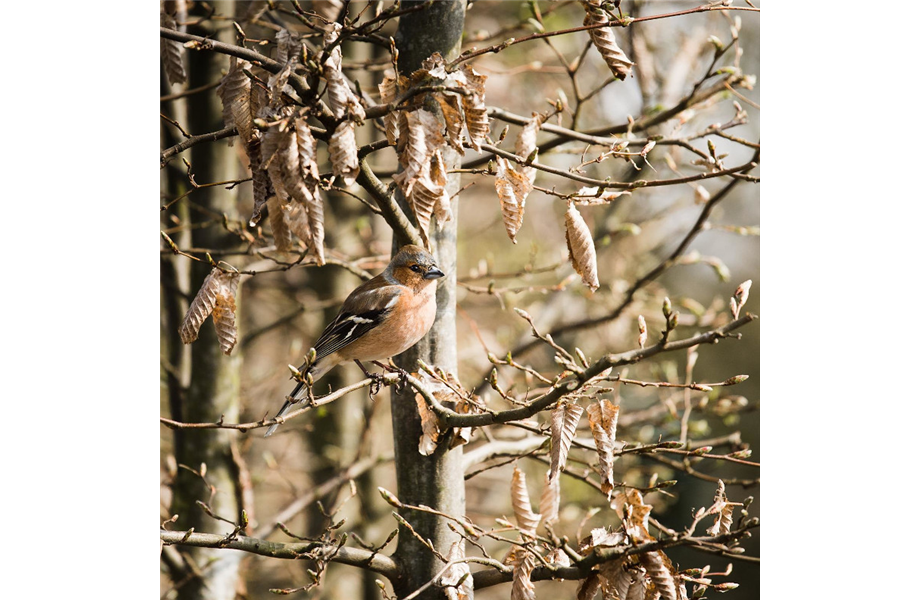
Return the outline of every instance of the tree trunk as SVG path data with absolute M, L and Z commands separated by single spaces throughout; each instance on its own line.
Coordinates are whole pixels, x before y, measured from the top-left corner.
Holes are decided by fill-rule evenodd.
M 403 502 L 416 505 L 422 504 L 452 515 L 462 515 L 465 511 L 464 483 L 462 465 L 462 447 L 451 450 L 443 442 L 431 456 L 422 456 L 418 449 L 421 426 L 413 391 L 405 390 L 393 395 L 391 404 L 398 496 Z M 437 294 L 437 317 L 429 333 L 414 347 L 397 357 L 397 365 L 410 372 L 418 371 L 418 358 L 452 373 L 457 374 L 456 319 L 456 274 L 458 201 L 452 201 L 453 219 L 439 231 L 433 226 L 431 234 L 433 254 L 445 276 L 439 283 Z M 419 68 L 422 61 L 437 51 L 449 61 L 458 55 L 465 17 L 465 2 L 456 0 L 433 3 L 425 9 L 401 17 L 396 36 L 400 72 L 408 74 Z M 401 576 L 394 586 L 397 596 L 402 598 L 427 584 L 445 565 L 414 536 L 403 528 L 400 532 L 395 558 L 401 567 Z M 446 555 L 452 542 L 460 538 L 448 528 L 448 521 L 438 516 L 402 509 L 400 513 L 423 539 L 429 540 L 442 555 Z M 416 597 L 423 599 L 443 598 L 443 591 L 433 585 Z M 451 150 L 444 155 L 446 169 L 453 169 L 459 164 L 459 155 Z M 453 195 L 459 189 L 459 175 L 449 175 L 448 190 Z M 419 2 L 403 2 L 406 8 Z
M 236 469 L 231 450 L 237 434 L 230 430 L 176 431 L 175 450 L 177 462 L 199 472 L 203 463 L 207 467 L 203 477 L 184 468 L 178 469 L 171 510 L 180 517 L 175 525 L 176 529 L 229 533 L 234 527 L 207 515 L 195 502 L 205 502 L 216 515 L 235 521 L 240 519 Z M 222 354 L 213 325 L 206 323 L 201 328 L 198 340 L 191 345 L 191 372 L 182 415 L 184 422 L 212 422 L 221 418 L 234 423 L 239 417 L 240 377 L 240 348 L 236 348 L 230 357 Z M 202 574 L 178 588 L 178 599 L 196 599 L 232 600 L 236 594 L 240 554 L 200 548 L 186 550 Z M 189 151 L 192 170 L 198 183 L 232 180 L 238 177 L 239 165 L 233 150 L 223 143 L 197 145 Z M 230 190 L 217 186 L 196 190 L 188 200 L 203 209 L 189 211 L 191 223 L 226 215 L 231 219 L 237 218 L 237 188 Z M 223 128 L 221 102 L 214 93 L 200 93 L 189 96 L 187 122 L 193 133 L 215 131 Z M 221 77 L 221 67 L 227 67 L 227 58 L 211 52 L 190 52 L 189 87 L 194 88 L 214 82 Z M 214 249 L 231 247 L 237 242 L 221 227 L 193 228 L 191 243 L 196 247 Z M 191 271 L 189 293 L 194 294 L 212 268 L 206 263 L 194 262 Z M 215 8 L 221 14 L 233 14 L 233 3 L 217 1 Z M 225 42 L 233 42 L 233 30 L 227 29 L 216 37 Z M 194 33 L 198 35 L 213 35 L 214 31 L 202 31 L 200 27 Z

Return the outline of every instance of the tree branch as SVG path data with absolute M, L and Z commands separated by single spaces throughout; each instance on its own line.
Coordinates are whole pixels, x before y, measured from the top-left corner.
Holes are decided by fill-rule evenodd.
M 375 175 L 363 156 L 359 161 L 359 173 L 356 180 L 376 201 L 386 222 L 393 229 L 393 233 L 399 245 L 412 244 L 424 247 L 425 245 L 418 231 L 398 205 L 392 195 L 388 193 L 386 188 Z
M 262 539 L 244 536 L 232 536 L 216 534 L 160 530 L 160 539 L 166 544 L 171 544 L 211 548 L 227 548 L 273 558 L 294 559 L 316 558 L 362 568 L 378 573 L 390 579 L 398 577 L 399 573 L 398 565 L 392 558 L 364 549 L 341 547 L 320 542 L 303 542 L 289 543 L 273 542 Z
M 445 407 L 430 396 L 425 397 L 446 427 L 477 427 L 519 420 L 528 418 L 545 409 L 563 397 L 578 391 L 587 381 L 608 369 L 632 364 L 659 353 L 684 349 L 701 344 L 715 343 L 724 338 L 731 332 L 754 320 L 755 315 L 747 314 L 721 327 L 695 336 L 675 341 L 663 341 L 654 345 L 618 354 L 609 354 L 601 358 L 579 375 L 578 379 L 556 387 L 527 405 L 499 412 L 472 414 L 461 414 Z

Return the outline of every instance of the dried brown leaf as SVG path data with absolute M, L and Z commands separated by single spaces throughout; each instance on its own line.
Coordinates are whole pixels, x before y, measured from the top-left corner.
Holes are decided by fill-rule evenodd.
M 359 171 L 359 164 L 358 153 L 355 136 L 355 123 L 350 121 L 343 121 L 337 127 L 329 141 L 329 152 L 334 174 L 341 177 L 344 187 L 352 185 L 356 179 Z
M 661 596 L 661 600 L 679 600 L 677 587 L 679 585 L 676 572 L 671 562 L 663 551 L 658 551 L 648 552 L 639 554 L 639 560 L 654 584 L 656 590 Z
M 301 211 L 285 206 L 290 228 L 307 246 L 313 253 L 319 265 L 325 264 L 323 247 L 324 233 L 322 200 L 317 191 L 318 171 L 315 163 L 316 145 L 305 119 L 291 117 L 286 122 L 282 122 L 265 132 L 263 143 L 263 160 L 274 145 L 274 150 L 267 161 L 269 175 L 276 190 L 281 189 L 305 210 Z
M 327 83 L 327 91 L 330 109 L 338 120 L 347 116 L 359 122 L 363 121 L 365 117 L 365 111 L 359 99 L 351 89 L 342 71 L 342 53 L 341 44 L 337 44 L 329 53 L 323 65 L 323 76 Z M 340 37 L 343 26 L 338 23 L 333 23 L 324 35 L 324 42 L 327 47 Z
M 389 69 L 385 72 L 383 81 L 378 86 L 382 104 L 388 104 L 396 100 L 398 93 L 397 77 L 393 70 Z M 388 143 L 395 146 L 399 138 L 399 115 L 401 111 L 394 110 L 387 113 L 384 117 L 384 124 Z
M 250 169 L 252 177 L 253 201 L 253 211 L 249 223 L 249 227 L 255 227 L 261 219 L 261 213 L 267 202 L 269 197 L 273 195 L 274 191 L 268 173 L 261 166 L 262 162 L 261 147 L 261 136 L 257 136 L 250 140 L 246 147 L 248 157 L 250 161 Z
M 516 243 L 516 235 L 522 226 L 526 199 L 532 189 L 532 184 L 526 176 L 514 170 L 513 166 L 505 159 L 501 157 L 496 158 L 497 168 L 495 186 L 501 205 L 503 220 L 506 231 L 513 243 Z
M 599 575 L 595 573 L 593 573 L 582 581 L 577 591 L 577 600 L 593 600 L 597 593 L 601 587 L 601 579 Z
M 465 427 L 461 428 L 456 428 L 453 430 L 454 434 L 451 444 L 451 448 L 467 444 L 471 440 L 473 429 L 470 427 Z M 457 403 L 456 407 L 456 411 L 461 414 L 468 414 L 474 412 L 475 404 L 468 399 L 464 398 Z
M 613 74 L 617 79 L 624 80 L 630 73 L 634 63 L 629 60 L 617 44 L 615 35 L 611 27 L 602 27 L 587 30 L 595 46 L 602 56 Z M 583 24 L 586 26 L 591 25 L 610 23 L 606 12 L 598 7 L 585 4 L 586 14 Z
M 640 492 L 635 489 L 628 489 L 625 493 L 618 496 L 615 500 L 615 508 L 623 523 L 625 533 L 633 544 L 640 544 L 654 539 L 648 531 L 649 517 L 652 509 L 651 505 L 645 504 Z
M 313 241 L 309 214 L 307 209 L 300 202 L 288 202 L 281 205 L 281 210 L 283 214 L 286 228 L 304 243 L 308 248 L 312 248 L 312 241 Z
M 589 423 L 595 443 L 598 456 L 602 490 L 610 497 L 613 491 L 613 456 L 619 407 L 612 404 L 609 400 L 602 398 L 595 403 L 587 407 Z
M 235 322 L 236 304 L 235 299 L 239 281 L 239 273 L 221 273 L 218 277 L 221 283 L 216 299 L 212 315 L 219 343 L 224 354 L 229 356 L 237 341 L 237 330 Z
M 558 477 L 551 477 L 550 471 L 547 471 L 545 478 L 544 486 L 540 501 L 540 515 L 546 525 L 551 525 L 559 520 L 560 495 L 560 481 Z
M 614 598 L 620 600 L 645 600 L 647 588 L 644 569 L 633 561 L 637 560 L 633 557 L 628 557 L 609 562 L 603 563 L 599 566 L 599 575 L 601 579 L 604 598 Z
M 235 298 L 239 280 L 239 273 L 225 272 L 215 266 L 203 282 L 196 296 L 190 304 L 179 331 L 181 340 L 187 344 L 194 342 L 198 337 L 201 326 L 208 316 L 213 314 L 216 329 L 222 350 L 229 355 L 236 342 L 236 329 L 234 320 L 235 308 Z
M 526 484 L 526 474 L 515 465 L 512 480 L 511 494 L 512 504 L 516 520 L 521 531 L 530 535 L 534 536 L 541 517 L 533 512 Z
M 284 206 L 287 202 L 276 193 L 268 198 L 267 203 L 269 217 L 269 221 L 277 250 L 285 252 L 291 250 L 291 232 L 288 224 L 288 220 L 285 216 Z
M 462 96 L 462 103 L 464 114 L 464 118 L 470 138 L 470 143 L 476 151 L 481 152 L 480 142 L 485 142 L 490 132 L 490 125 L 484 98 L 484 84 L 487 77 L 475 71 L 469 63 L 465 63 L 456 76 L 457 83 L 466 88 L 471 94 Z
M 536 559 L 533 555 L 523 550 L 515 555 L 513 565 L 513 574 L 511 600 L 536 600 L 535 588 L 531 580 L 531 574 L 535 566 Z
M 419 441 L 419 453 L 426 456 L 430 455 L 436 450 L 441 431 L 440 430 L 437 416 L 427 403 L 422 395 L 417 393 L 415 396 L 417 406 L 421 420 L 422 434 Z
M 707 514 L 715 515 L 714 525 L 706 530 L 709 534 L 714 536 L 729 533 L 733 522 L 733 504 L 728 502 L 725 492 L 725 485 L 721 478 L 718 482 L 717 492 L 714 498 L 714 504 L 708 509 Z
M 269 104 L 272 106 L 280 106 L 285 87 L 290 76 L 293 68 L 292 62 L 287 62 L 279 72 L 270 75 L 267 82 L 269 90 Z
M 281 29 L 275 34 L 276 48 L 277 48 L 276 61 L 282 64 L 297 60 L 297 52 L 300 45 L 298 41 L 293 38 L 289 31 L 285 29 Z
M 229 72 L 222 79 L 216 91 L 222 102 L 224 123 L 228 126 L 236 126 L 239 138 L 246 144 L 258 137 L 259 131 L 253 127 L 253 120 L 268 102 L 268 97 L 264 89 L 257 85 L 253 84 L 247 73 L 252 71 L 251 64 L 235 57 L 231 57 Z
M 565 466 L 568 453 L 575 435 L 579 420 L 584 409 L 575 403 L 563 401 L 552 411 L 551 436 L 551 463 L 549 474 L 551 479 L 558 479 L 559 473 Z
M 580 214 L 573 204 L 569 204 L 565 215 L 566 237 L 570 260 L 574 269 L 582 278 L 583 283 L 594 292 L 599 286 L 597 271 L 597 258 L 593 240 L 589 228 Z
M 515 154 L 523 159 L 527 160 L 536 148 L 537 134 L 545 119 L 544 116 L 538 113 L 532 113 L 533 117 L 523 126 L 516 139 L 515 144 Z M 535 180 L 537 169 L 527 166 L 523 166 L 521 171 L 528 179 L 532 184 Z
M 445 120 L 447 143 L 462 154 L 464 151 L 462 141 L 462 132 L 464 124 L 463 110 L 461 103 L 461 97 L 455 94 L 449 93 L 436 94 L 435 97 L 439 104 Z
M 441 186 L 442 190 L 437 199 L 434 209 L 434 213 L 438 226 L 439 230 L 443 228 L 444 224 L 448 221 L 452 220 L 453 216 L 451 205 L 451 198 L 446 188 L 447 184 L 447 171 L 443 161 L 441 150 L 437 149 L 430 165 L 431 169 L 430 177 L 435 184 Z
M 444 588 L 448 600 L 467 600 L 473 597 L 473 581 L 468 562 L 456 562 L 447 569 L 437 582 L 438 587 Z M 451 562 L 463 560 L 465 556 L 462 539 L 452 543 L 446 558 Z
M 161 37 L 161 56 L 169 84 L 184 83 L 187 81 L 187 77 L 182 58 L 184 50 L 182 43 Z M 177 27 L 175 19 L 165 12 L 161 12 L 160 26 L 176 31 Z
M 436 151 L 444 145 L 443 128 L 436 115 L 424 109 L 418 109 L 407 114 L 406 130 L 400 129 L 400 137 L 405 139 L 402 152 L 399 156 L 399 162 L 405 168 L 395 175 L 394 179 L 407 198 L 411 196 L 413 187 L 419 178 L 430 173 L 430 162 Z

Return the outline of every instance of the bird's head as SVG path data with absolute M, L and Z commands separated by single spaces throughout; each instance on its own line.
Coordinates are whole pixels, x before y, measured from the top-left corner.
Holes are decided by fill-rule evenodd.
M 445 275 L 437 266 L 434 258 L 424 248 L 413 245 L 408 245 L 402 247 L 389 265 L 394 278 L 404 285 L 419 289 Z

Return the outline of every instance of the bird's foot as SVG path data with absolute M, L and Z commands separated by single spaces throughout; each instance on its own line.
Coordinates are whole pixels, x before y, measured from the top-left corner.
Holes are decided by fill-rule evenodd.
M 395 373 L 399 375 L 399 378 L 395 384 L 396 391 L 402 391 L 408 384 L 408 378 L 409 374 L 403 369 L 396 366 L 391 363 L 389 364 L 385 364 L 378 361 L 371 361 L 389 373 Z
M 370 373 L 359 360 L 353 361 L 357 364 L 367 378 L 371 379 L 369 394 L 372 398 L 377 395 L 385 383 L 385 376 L 380 373 Z

